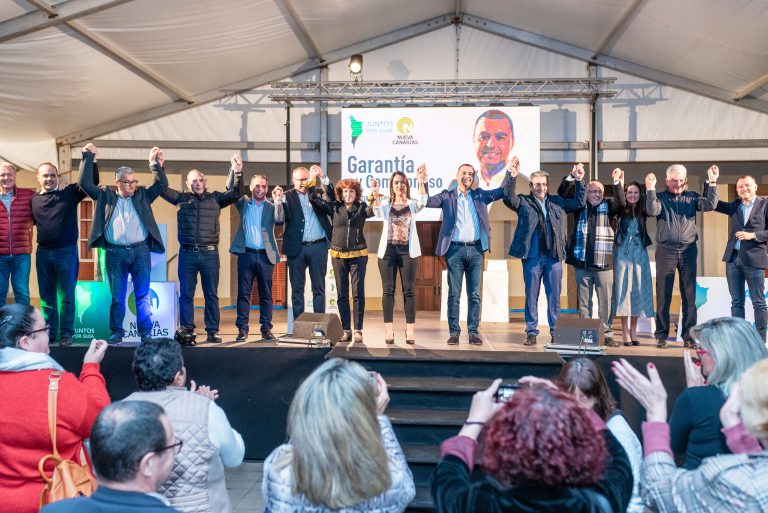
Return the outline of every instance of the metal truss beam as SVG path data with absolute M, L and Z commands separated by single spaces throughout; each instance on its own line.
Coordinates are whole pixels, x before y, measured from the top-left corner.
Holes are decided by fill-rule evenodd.
M 33 0 L 28 2 L 39 10 L 37 10 L 0 23 L 0 42 L 4 42 L 41 30 L 66 23 L 70 21 L 126 3 L 132 0 L 71 0 L 59 3 L 54 6 L 49 6 L 38 0 Z
M 690 92 L 695 94 L 764 113 L 768 113 L 768 101 L 747 97 L 735 99 L 737 95 L 733 92 L 707 84 L 603 54 L 596 57 L 592 51 L 560 41 L 479 17 L 465 15 L 462 20 L 463 24 L 495 35 L 587 62 Z
M 437 102 L 466 103 L 477 101 L 514 101 L 542 99 L 613 97 L 617 92 L 604 88 L 616 80 L 611 77 L 598 78 L 567 78 L 500 80 L 461 80 L 417 81 L 325 82 L 274 82 L 270 85 L 276 92 L 270 96 L 270 100 L 288 103 L 321 102 L 368 105 L 373 104 L 433 104 Z
M 286 142 L 225 141 L 200 141 L 156 140 L 123 140 L 97 139 L 92 142 L 99 148 L 129 148 L 144 149 L 158 146 L 163 148 L 178 149 L 229 150 L 235 151 L 242 150 L 285 150 Z M 291 142 L 291 150 L 314 151 L 319 150 L 320 144 L 316 142 Z
M 57 144 L 76 144 L 106 134 L 179 112 L 195 106 L 219 100 L 240 92 L 258 88 L 276 80 L 288 78 L 318 69 L 328 64 L 344 60 L 357 53 L 365 53 L 452 25 L 452 15 L 442 15 L 329 52 L 322 56 L 324 61 L 317 59 L 310 59 L 267 72 L 230 84 L 191 96 L 192 103 L 186 102 L 172 102 L 124 117 L 86 128 L 56 138 Z

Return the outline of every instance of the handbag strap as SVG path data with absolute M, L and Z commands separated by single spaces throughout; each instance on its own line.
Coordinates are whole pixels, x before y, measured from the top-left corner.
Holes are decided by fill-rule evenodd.
M 60 380 L 62 375 L 60 371 L 51 371 L 49 375 L 48 400 L 48 424 L 53 450 L 53 454 L 58 460 L 59 454 L 57 449 L 56 438 L 57 414 L 57 398 Z

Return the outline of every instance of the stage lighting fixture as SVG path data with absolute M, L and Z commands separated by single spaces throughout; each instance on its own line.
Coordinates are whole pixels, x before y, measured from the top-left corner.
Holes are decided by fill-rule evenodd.
M 355 54 L 351 56 L 349 64 L 349 69 L 351 77 L 357 82 L 362 79 L 363 58 L 361 54 Z

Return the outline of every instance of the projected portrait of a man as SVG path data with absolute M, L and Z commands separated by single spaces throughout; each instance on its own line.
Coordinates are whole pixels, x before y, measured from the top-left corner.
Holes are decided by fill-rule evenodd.
M 479 182 L 479 187 L 485 189 L 492 189 L 500 186 L 509 164 L 509 156 L 514 144 L 514 131 L 512 121 L 508 115 L 500 110 L 493 109 L 484 112 L 476 119 L 473 138 L 480 171 Z

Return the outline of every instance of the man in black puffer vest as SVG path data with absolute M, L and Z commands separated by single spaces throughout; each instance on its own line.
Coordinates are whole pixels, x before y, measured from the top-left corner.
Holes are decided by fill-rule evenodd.
M 194 343 L 194 296 L 199 272 L 205 301 L 204 321 L 207 334 L 206 342 L 213 343 L 222 342 L 218 334 L 220 317 L 219 304 L 217 292 L 220 266 L 218 247 L 220 227 L 220 210 L 232 204 L 242 196 L 242 158 L 236 153 L 231 159 L 230 177 L 227 192 L 209 192 L 206 187 L 206 179 L 204 174 L 196 168 L 188 172 L 186 184 L 190 192 L 180 192 L 170 188 L 162 193 L 162 197 L 172 204 L 178 206 L 177 221 L 178 227 L 179 253 L 178 274 L 180 286 L 179 302 L 180 316 L 180 328 L 183 342 Z

